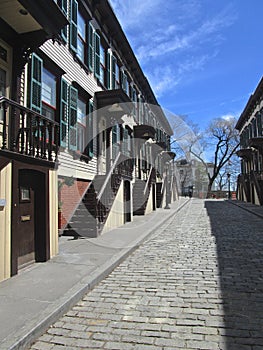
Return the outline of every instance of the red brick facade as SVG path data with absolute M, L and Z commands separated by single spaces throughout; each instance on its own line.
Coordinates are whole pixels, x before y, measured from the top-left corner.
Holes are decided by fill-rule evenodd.
M 62 208 L 61 223 L 61 228 L 64 228 L 72 216 L 75 211 L 75 210 L 83 195 L 87 190 L 91 181 L 87 181 L 75 179 L 72 185 L 68 186 L 67 184 L 63 184 L 60 191 L 59 196 L 59 200 L 61 203 Z M 63 177 L 59 179 L 63 181 Z

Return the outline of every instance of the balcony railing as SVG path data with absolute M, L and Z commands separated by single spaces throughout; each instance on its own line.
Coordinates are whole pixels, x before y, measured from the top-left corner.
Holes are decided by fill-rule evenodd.
M 32 110 L 25 107 L 14 101 L 8 99 L 4 97 L 0 97 L 0 150 L 4 151 L 8 151 L 33 158 L 44 160 L 51 162 L 55 162 L 57 158 L 59 143 L 59 124 L 51 120 Z

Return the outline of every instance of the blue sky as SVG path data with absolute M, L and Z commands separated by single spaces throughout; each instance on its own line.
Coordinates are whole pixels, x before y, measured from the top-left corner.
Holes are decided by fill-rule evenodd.
M 186 115 L 203 129 L 211 119 L 230 115 L 238 117 L 244 108 L 250 95 L 255 89 L 263 72 L 263 53 L 262 44 L 263 22 L 263 0 L 257 0 L 124 0 L 109 0 L 114 10 L 142 68 L 152 87 L 161 106 L 178 115 Z

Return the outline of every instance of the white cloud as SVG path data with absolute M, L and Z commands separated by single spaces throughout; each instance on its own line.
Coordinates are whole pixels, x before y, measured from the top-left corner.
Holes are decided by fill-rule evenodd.
M 177 79 L 175 74 L 174 73 L 174 72 L 170 66 L 160 67 L 157 66 L 155 69 L 148 74 L 146 73 L 147 78 L 148 78 L 151 85 L 155 94 L 156 94 L 157 98 L 161 97 L 164 93 L 165 91 L 173 89 L 179 84 L 180 80 L 179 78 Z
M 124 0 L 126 1 L 118 0 L 109 0 L 123 28 L 127 29 L 134 26 L 148 18 L 149 14 L 158 11 L 158 7 L 163 2 L 160 0 Z
M 133 49 L 155 92 L 158 97 L 168 91 L 172 91 L 181 81 L 185 81 L 192 73 L 203 70 L 208 63 L 218 55 L 220 44 L 224 38 L 223 31 L 235 22 L 236 16 L 230 4 L 217 13 L 206 12 L 204 6 L 200 0 L 168 0 L 164 2 L 161 0 L 110 0 L 118 18 L 124 29 Z
M 219 118 L 226 120 L 226 121 L 230 121 L 234 119 L 237 119 L 237 115 L 231 114 L 227 114 L 223 115 Z

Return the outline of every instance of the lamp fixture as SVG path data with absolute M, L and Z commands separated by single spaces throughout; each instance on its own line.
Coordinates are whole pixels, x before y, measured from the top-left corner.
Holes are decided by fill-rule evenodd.
M 28 15 L 28 11 L 26 9 L 22 8 L 19 10 L 19 13 L 24 16 Z

